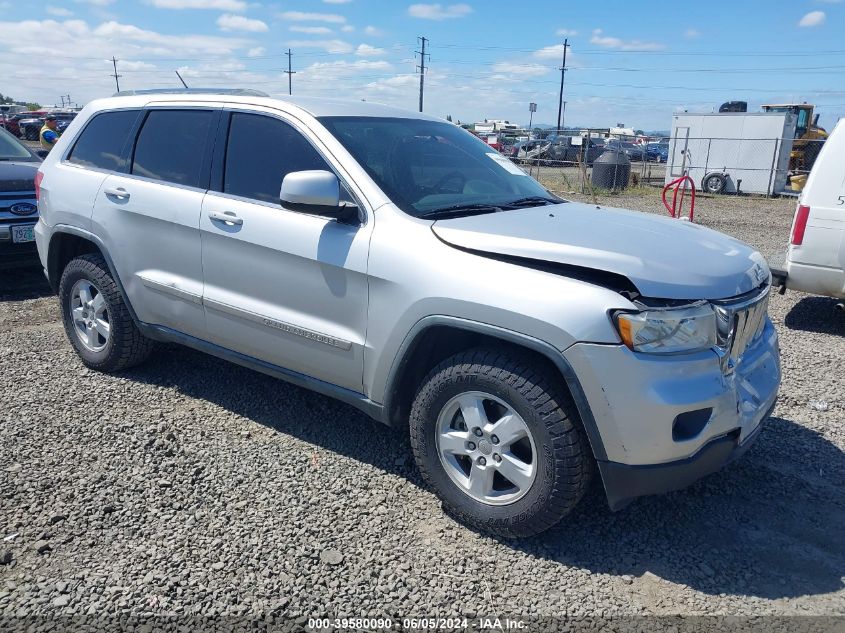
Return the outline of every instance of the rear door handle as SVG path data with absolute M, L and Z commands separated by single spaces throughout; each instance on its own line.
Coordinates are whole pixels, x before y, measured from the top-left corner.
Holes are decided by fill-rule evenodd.
M 212 211 L 208 213 L 208 217 L 212 220 L 222 222 L 230 225 L 243 225 L 243 219 L 239 217 L 234 213 L 229 211 L 225 212 L 220 212 Z
M 126 190 L 122 188 L 104 188 L 104 193 L 108 196 L 117 198 L 121 200 L 127 200 L 130 198 L 130 194 Z

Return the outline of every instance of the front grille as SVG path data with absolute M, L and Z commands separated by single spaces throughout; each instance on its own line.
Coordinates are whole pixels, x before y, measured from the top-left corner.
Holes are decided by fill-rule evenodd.
M 719 348 L 723 356 L 723 362 L 725 370 L 731 370 L 739 364 L 745 352 L 759 340 L 764 330 L 767 316 L 770 286 L 766 285 L 762 290 L 757 290 L 752 295 L 726 301 L 714 302 L 714 306 L 717 317 Z
M 18 204 L 31 204 L 37 207 L 37 203 L 34 191 L 19 191 L 15 193 L 0 193 L 0 225 L 5 225 L 13 223 L 26 222 L 30 223 L 38 218 L 37 211 L 23 216 L 11 212 L 11 207 Z

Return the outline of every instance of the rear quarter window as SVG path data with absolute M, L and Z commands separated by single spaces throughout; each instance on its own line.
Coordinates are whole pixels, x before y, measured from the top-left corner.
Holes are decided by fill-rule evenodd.
M 126 161 L 123 151 L 125 144 L 139 114 L 140 110 L 123 110 L 111 112 L 105 112 L 95 115 L 82 131 L 66 160 L 71 163 L 87 167 L 122 172 L 126 170 Z

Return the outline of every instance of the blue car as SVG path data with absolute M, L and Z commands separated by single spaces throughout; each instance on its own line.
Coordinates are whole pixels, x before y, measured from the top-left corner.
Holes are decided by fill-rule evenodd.
M 646 145 L 646 160 L 654 162 L 663 163 L 668 162 L 668 154 L 669 148 L 668 144 L 656 143 L 650 143 Z

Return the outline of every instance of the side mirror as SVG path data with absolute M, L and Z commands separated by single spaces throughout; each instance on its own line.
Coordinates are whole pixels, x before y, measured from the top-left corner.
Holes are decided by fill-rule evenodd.
M 291 172 L 284 177 L 280 192 L 280 201 L 283 206 L 292 210 L 334 218 L 341 222 L 352 223 L 359 221 L 358 209 L 356 205 L 340 201 L 340 182 L 334 173 L 324 170 L 307 170 L 305 171 Z

